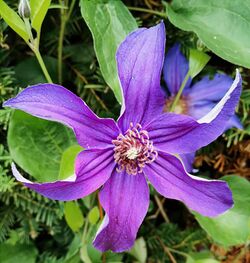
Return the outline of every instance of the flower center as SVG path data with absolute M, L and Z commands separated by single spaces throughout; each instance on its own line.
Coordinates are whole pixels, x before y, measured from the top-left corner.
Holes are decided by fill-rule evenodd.
M 111 141 L 115 145 L 114 152 L 114 158 L 116 163 L 118 164 L 117 171 L 120 172 L 124 170 L 129 174 L 135 175 L 138 173 L 142 173 L 143 168 L 146 164 L 151 163 L 156 159 L 158 155 L 157 151 L 153 148 L 153 142 L 149 140 L 149 136 L 147 131 L 142 129 L 141 124 L 136 124 L 134 127 L 132 122 L 129 128 L 124 135 L 120 133 L 116 140 Z
M 188 114 L 188 104 L 186 99 L 182 97 L 181 97 L 178 102 L 176 106 L 175 107 L 173 112 L 177 114 Z M 163 112 L 169 112 L 169 110 L 174 100 L 174 97 L 171 97 L 167 99 L 166 100 L 164 107 Z

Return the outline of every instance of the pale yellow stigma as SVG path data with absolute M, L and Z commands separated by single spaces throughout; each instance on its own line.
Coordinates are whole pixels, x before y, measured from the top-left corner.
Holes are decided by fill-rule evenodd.
M 182 114 L 185 110 L 183 106 L 184 105 L 178 104 L 175 106 L 174 113 L 178 114 Z
M 137 149 L 134 147 L 130 148 L 126 153 L 126 155 L 129 160 L 133 160 L 137 158 L 138 154 L 138 149 Z

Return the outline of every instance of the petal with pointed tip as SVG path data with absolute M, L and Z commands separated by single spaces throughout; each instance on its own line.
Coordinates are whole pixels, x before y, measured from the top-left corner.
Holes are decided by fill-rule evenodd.
M 98 231 L 93 243 L 96 248 L 102 251 L 111 250 L 114 252 L 121 252 L 129 249 L 133 246 L 139 226 L 140 226 L 147 212 L 149 201 L 149 189 L 145 178 L 143 174 L 129 175 L 124 172 L 118 173 L 114 171 L 111 177 L 100 192 L 100 201 L 106 213 L 104 220 Z
M 189 66 L 188 61 L 182 53 L 180 49 L 180 45 L 181 44 L 177 43 L 175 45 L 168 50 L 164 63 L 163 72 L 163 76 L 168 88 L 170 92 L 173 96 L 177 94 L 186 75 L 189 69 Z M 185 89 L 189 87 L 191 83 L 191 78 L 189 78 L 187 84 L 186 83 Z
M 236 78 L 228 91 L 216 106 L 208 113 L 203 117 L 196 121 L 193 117 L 171 113 L 166 113 L 159 116 L 153 120 L 143 128 L 148 131 L 150 139 L 153 141 L 155 147 L 167 152 L 177 154 L 194 152 L 198 149 L 209 144 L 220 136 L 224 131 L 230 118 L 234 115 L 235 109 L 239 101 L 241 90 L 241 76 L 237 70 Z
M 139 29 L 129 35 L 119 47 L 117 53 L 117 58 L 118 72 L 122 89 L 123 90 L 124 102 L 122 110 L 122 116 L 120 117 L 119 124 L 123 131 L 127 130 L 131 122 L 135 124 L 139 123 L 142 125 L 148 120 L 152 119 L 152 117 L 162 112 L 164 103 L 164 93 L 161 89 L 160 84 L 161 72 L 163 64 L 165 43 L 165 28 L 163 22 L 158 25 L 147 29 Z
M 213 79 L 210 79 L 208 75 L 202 78 L 202 79 L 192 86 L 188 94 L 188 97 L 192 104 L 200 103 L 201 101 L 210 102 L 216 102 L 220 100 L 224 95 L 232 84 L 233 83 L 233 79 L 228 76 L 224 74 L 216 74 Z
M 160 194 L 167 198 L 175 199 L 183 202 L 191 209 L 205 216 L 211 217 L 215 217 L 231 208 L 233 204 L 232 194 L 226 182 L 217 180 L 207 180 L 190 175 L 186 172 L 180 160 L 176 157 L 160 151 L 158 157 L 153 163 L 147 165 L 144 169 L 144 173 L 155 188 Z
M 64 180 L 46 183 L 34 183 L 26 179 L 21 175 L 17 169 L 13 163 L 12 165 L 12 170 L 15 178 L 29 188 L 48 198 L 55 200 L 68 201 L 77 199 L 82 198 L 97 190 L 100 187 L 108 180 L 115 166 L 113 158 L 113 148 L 109 148 L 105 149 L 96 149 L 86 150 L 80 153 L 77 157 L 75 164 L 75 170 L 76 176 Z
M 10 99 L 3 104 L 3 106 L 18 109 L 40 118 L 60 122 L 74 129 L 74 131 L 79 144 L 84 148 L 95 147 L 105 147 L 109 144 L 111 144 L 112 139 L 116 138 L 119 133 L 119 130 L 112 119 L 104 119 L 98 118 L 82 100 L 74 94 L 65 88 L 61 86 L 53 84 L 40 84 L 29 87 L 24 90 L 14 98 Z

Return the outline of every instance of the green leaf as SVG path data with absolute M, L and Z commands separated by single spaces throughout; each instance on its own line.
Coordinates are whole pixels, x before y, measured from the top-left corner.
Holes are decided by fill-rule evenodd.
M 82 227 L 84 222 L 84 218 L 80 209 L 77 202 L 73 201 L 71 202 L 66 202 L 64 205 L 64 209 L 65 219 L 69 227 L 75 232 L 76 232 Z
M 33 245 L 19 244 L 14 245 L 6 244 L 2 243 L 4 244 L 0 244 L 0 255 L 1 263 L 34 263 L 36 262 L 36 258 L 38 254 L 38 252 L 34 246 Z
M 139 263 L 145 263 L 147 259 L 147 249 L 145 239 L 144 241 L 143 237 L 141 237 L 136 240 L 134 245 L 132 249 L 129 251 L 127 252 L 131 255 L 135 257 L 135 259 L 137 259 Z
M 90 0 L 81 0 L 80 2 L 82 15 L 88 26 L 93 36 L 96 54 L 104 79 L 114 92 L 117 99 L 121 104 L 122 98 L 115 57 L 118 46 L 125 38 L 129 33 L 137 28 L 137 25 L 135 20 L 121 0 L 114 1 L 100 0 L 88 1 Z
M 98 222 L 100 216 L 98 207 L 96 206 L 94 207 L 90 210 L 90 211 L 88 215 L 88 219 L 91 224 L 94 225 Z
M 210 56 L 200 51 L 194 49 L 190 49 L 189 58 L 189 73 L 192 78 L 193 78 L 197 75 L 198 75 L 208 62 L 210 60 Z
M 39 181 L 53 181 L 58 179 L 60 164 L 63 152 L 72 144 L 76 144 L 73 132 L 68 128 L 60 124 L 40 119 L 32 116 L 20 111 L 15 111 L 11 118 L 8 133 L 8 144 L 11 156 L 13 159 L 23 170 L 31 175 Z
M 228 246 L 243 244 L 250 240 L 250 183 L 245 179 L 235 175 L 230 176 L 226 176 L 221 179 L 224 180 L 228 183 L 233 194 L 234 203 L 234 207 L 225 213 L 219 216 L 214 218 L 210 218 L 202 216 L 194 212 L 196 218 L 200 224 L 215 241 L 223 245 Z
M 74 165 L 76 157 L 83 149 L 81 146 L 77 145 L 73 145 L 71 146 L 63 152 L 61 161 L 59 175 L 58 180 L 62 180 L 74 175 Z
M 204 252 L 195 253 L 191 253 L 188 255 L 186 263 L 219 263 L 219 261 L 215 260 L 213 257 L 213 256 L 210 251 L 202 251 Z
M 222 1 L 214 0 L 206 1 L 208 0 L 173 0 L 171 4 L 167 4 L 167 11 L 169 20 L 176 26 L 183 30 L 195 32 L 208 48 L 212 50 L 216 54 L 229 62 L 250 68 L 250 18 L 249 14 L 250 10 L 250 0 L 240 0 L 236 1 L 226 0 Z
M 7 24 L 19 35 L 27 42 L 29 39 L 29 35 L 26 30 L 26 28 L 24 22 L 15 11 L 8 6 L 3 0 L 0 0 L 0 14 Z
M 70 245 L 69 246 L 68 251 L 64 260 L 63 263 L 80 263 L 82 262 L 80 258 L 80 249 L 82 245 L 82 242 L 80 233 L 75 233 L 74 237 Z
M 30 57 L 28 58 L 23 60 L 19 63 L 17 64 L 15 68 L 16 76 L 17 81 L 20 86 L 25 87 L 29 85 L 34 85 L 38 83 L 47 83 L 47 81 L 35 57 Z M 52 79 L 56 84 L 57 80 L 57 59 L 54 58 L 49 56 L 44 56 L 43 58 L 46 65 L 46 67 L 50 73 Z M 65 74 L 67 74 L 68 70 L 65 70 Z
M 42 23 L 48 10 L 50 6 L 51 0 L 30 0 L 31 14 L 31 23 L 33 28 L 38 32 L 40 32 Z

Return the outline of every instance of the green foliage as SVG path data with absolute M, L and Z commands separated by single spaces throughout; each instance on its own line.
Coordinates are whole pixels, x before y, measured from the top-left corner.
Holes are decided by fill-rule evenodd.
M 59 174 L 58 179 L 61 180 L 62 180 L 75 175 L 74 170 L 74 165 L 76 157 L 83 149 L 81 146 L 77 145 L 72 145 L 63 152 L 61 160 Z
M 192 31 L 196 33 L 200 39 L 204 42 L 206 46 L 219 56 L 235 64 L 250 68 L 250 50 L 249 46 L 250 38 L 250 26 L 249 11 L 250 1 L 241 0 L 237 1 L 226 0 L 222 1 L 212 0 L 209 1 L 205 0 L 193 0 L 189 1 L 181 0 L 175 0 L 170 3 L 172 4 L 167 4 L 167 11 L 168 17 L 173 24 L 183 30 Z
M 213 218 L 204 217 L 196 213 L 195 214 L 196 218 L 200 224 L 216 242 L 218 242 L 223 245 L 228 246 L 243 244 L 249 242 L 250 238 L 250 230 L 249 226 L 250 222 L 250 184 L 247 180 L 235 175 L 227 176 L 221 178 L 228 183 L 232 191 L 233 195 L 234 203 L 234 207 L 220 216 Z
M 128 253 L 134 257 L 134 258 L 138 260 L 139 263 L 145 263 L 147 260 L 147 252 L 146 243 L 142 236 L 140 238 L 135 241 L 135 245 L 133 247 Z
M 82 227 L 84 222 L 84 218 L 82 214 L 81 210 L 78 205 L 77 202 L 71 201 L 73 202 L 67 202 L 64 204 L 64 208 L 65 218 L 67 223 L 71 229 L 75 232 L 76 232 Z
M 175 250 L 177 252 L 174 254 L 177 262 L 184 262 L 189 253 L 196 250 L 196 246 L 200 246 L 203 250 L 207 248 L 209 243 L 205 232 L 195 226 L 182 229 L 175 224 L 171 223 L 163 223 L 159 225 L 157 223 L 150 223 L 146 221 L 142 226 L 140 233 L 145 239 L 147 245 L 149 257 L 146 259 L 153 262 L 160 258 L 164 262 L 170 262 L 168 255 L 164 252 L 164 247 Z
M 188 257 L 186 263 L 219 263 L 219 261 L 218 261 L 214 259 L 213 260 L 213 255 L 208 251 L 202 251 L 204 252 L 196 253 L 191 253 Z
M 1 104 L 8 98 L 17 90 L 15 86 L 14 85 L 16 79 L 15 78 L 15 72 L 12 67 L 4 67 L 0 68 L 0 104 Z
M 36 248 L 35 247 L 31 245 L 27 245 L 17 244 L 13 246 L 14 245 L 4 244 L 0 244 L 0 254 L 1 262 L 4 263 L 17 263 L 15 262 L 24 263 L 35 263 L 38 252 Z
M 51 0 L 30 0 L 31 14 L 32 27 L 38 32 L 41 30 L 41 26 L 47 12 L 49 8 Z
M 128 33 L 129 33 L 137 28 L 137 25 L 135 19 L 131 15 L 124 4 L 120 0 L 116 1 L 112 1 L 96 0 L 95 1 L 81 0 L 80 2 L 82 15 L 92 33 L 97 58 L 99 62 L 102 73 L 104 78 L 108 84 L 114 92 L 118 102 L 122 103 L 121 91 L 118 77 L 117 68 L 115 57 L 118 45 L 124 40 Z
M 206 54 L 200 51 L 194 49 L 190 49 L 189 60 L 189 73 L 192 78 L 193 78 L 201 72 L 201 71 L 206 65 L 210 59 L 210 57 Z
M 68 128 L 60 124 L 36 118 L 20 111 L 15 111 L 11 118 L 8 133 L 8 143 L 11 156 L 16 163 L 25 171 L 27 172 L 39 181 L 53 181 L 57 179 L 59 175 L 60 165 L 61 160 L 64 150 L 68 148 L 70 145 L 75 144 L 75 138 L 72 131 Z
M 36 84 L 41 83 L 46 83 L 47 81 L 44 75 L 43 74 L 41 69 L 38 63 L 34 57 L 31 57 L 24 60 L 23 60 L 15 66 L 15 69 L 17 82 L 20 86 L 25 87 Z M 52 79 L 56 81 L 57 77 L 57 70 L 56 72 L 57 61 L 55 58 L 48 56 L 44 56 L 44 61 L 47 67 L 50 72 Z
M 24 22 L 15 11 L 8 6 L 3 0 L 0 0 L 0 14 L 9 26 L 18 34 L 27 42 L 29 39 L 29 35 L 26 30 L 26 27 Z
M 95 225 L 98 221 L 100 216 L 99 212 L 98 207 L 94 206 L 96 207 L 93 207 L 90 211 L 88 215 L 88 219 L 90 223 L 90 224 Z

